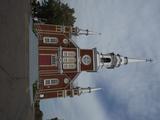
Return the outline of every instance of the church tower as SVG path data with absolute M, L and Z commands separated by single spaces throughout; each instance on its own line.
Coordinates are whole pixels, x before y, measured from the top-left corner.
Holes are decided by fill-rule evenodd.
M 108 69 L 112 69 L 120 67 L 122 65 L 126 65 L 130 63 L 145 62 L 152 62 L 152 59 L 139 59 L 124 57 L 118 54 L 113 53 L 103 54 L 101 53 L 100 55 L 98 52 L 97 57 L 97 64 L 98 68 L 102 68 L 104 67 Z

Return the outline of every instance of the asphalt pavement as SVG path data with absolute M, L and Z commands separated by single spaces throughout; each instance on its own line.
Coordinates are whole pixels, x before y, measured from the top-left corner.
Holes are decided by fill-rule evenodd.
M 33 120 L 33 110 L 30 98 L 29 79 L 29 27 L 30 5 L 30 0 L 0 0 L 0 120 Z

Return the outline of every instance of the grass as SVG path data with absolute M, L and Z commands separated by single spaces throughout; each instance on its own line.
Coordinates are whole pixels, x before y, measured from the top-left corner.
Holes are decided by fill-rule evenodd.
M 34 99 L 36 94 L 37 88 L 37 80 L 35 83 L 34 82 L 32 86 L 33 90 L 33 99 Z

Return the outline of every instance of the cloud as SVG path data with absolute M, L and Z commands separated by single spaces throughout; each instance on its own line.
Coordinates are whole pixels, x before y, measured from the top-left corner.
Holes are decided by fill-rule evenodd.
M 77 120 L 81 119 L 86 120 L 90 119 L 93 120 L 109 120 L 109 119 L 106 114 L 107 114 L 99 104 L 100 104 L 100 101 L 98 101 L 94 94 L 90 94 L 86 95 L 82 95 L 81 97 L 67 98 L 63 99 L 49 100 L 41 101 L 41 109 L 45 112 L 44 116 L 45 120 L 47 118 L 51 118 L 57 116 L 61 118 L 64 118 L 64 116 L 66 120 Z

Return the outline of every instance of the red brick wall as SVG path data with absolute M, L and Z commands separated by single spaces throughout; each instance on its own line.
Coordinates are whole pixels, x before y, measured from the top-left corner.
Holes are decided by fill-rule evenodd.
M 66 29 L 66 33 L 65 31 L 64 33 L 60 31 L 56 31 L 56 27 L 59 26 L 61 25 L 59 25 L 45 24 L 34 24 L 34 29 L 35 27 L 36 31 L 40 33 L 41 32 L 54 33 L 58 34 L 61 33 L 65 34 L 67 37 L 68 38 L 69 37 L 70 29 Z M 68 31 L 67 32 L 67 30 L 68 30 Z
M 61 46 L 59 45 L 66 47 L 75 47 L 73 43 L 71 42 L 68 43 L 70 44 L 65 44 L 63 43 L 63 39 L 69 39 L 70 37 L 70 32 L 64 32 L 66 33 L 61 32 L 57 32 L 56 30 L 56 26 L 58 25 L 39 24 L 35 24 L 34 27 L 36 29 L 37 35 L 39 39 L 39 45 L 42 46 Z M 56 44 L 47 44 L 42 42 L 44 41 L 42 41 L 44 36 L 47 37 L 47 36 L 50 37 L 57 37 L 59 40 L 60 41 Z M 70 27 L 67 28 L 66 26 L 66 30 L 70 31 Z
M 66 78 L 69 79 L 70 82 L 71 80 L 72 79 L 68 78 L 69 77 L 64 74 L 52 74 L 48 76 L 40 76 L 40 83 L 43 84 L 41 87 L 43 88 L 41 89 L 51 89 L 56 90 L 60 88 L 63 88 L 69 85 L 69 83 L 65 84 L 67 83 L 64 83 L 64 79 Z M 52 85 L 44 86 L 44 81 L 46 79 L 51 79 L 54 78 L 59 79 L 59 84 L 57 85 Z
M 39 47 L 39 69 L 40 75 L 43 74 L 47 74 L 48 73 L 52 74 L 53 73 L 57 73 L 58 71 L 58 64 L 57 66 L 51 65 L 46 65 L 42 64 L 43 60 L 43 58 L 47 59 L 47 57 L 47 56 L 56 55 L 58 54 L 58 48 L 52 47 Z M 44 63 L 47 62 L 49 61 L 44 61 Z M 46 56 L 46 57 L 42 57 L 45 56 Z
M 41 91 L 39 94 L 39 95 L 42 94 L 44 95 L 44 97 L 40 99 L 52 98 L 63 97 L 63 95 L 64 89 L 59 89 L 60 90 L 56 90 L 48 91 L 50 90 L 45 91 Z M 70 96 L 68 97 L 73 97 L 72 94 L 72 89 L 68 88 L 65 89 L 66 91 L 66 96 L 64 97 Z M 73 96 L 78 95 L 78 93 L 77 89 L 73 90 L 75 91 L 74 94 L 75 95 Z

